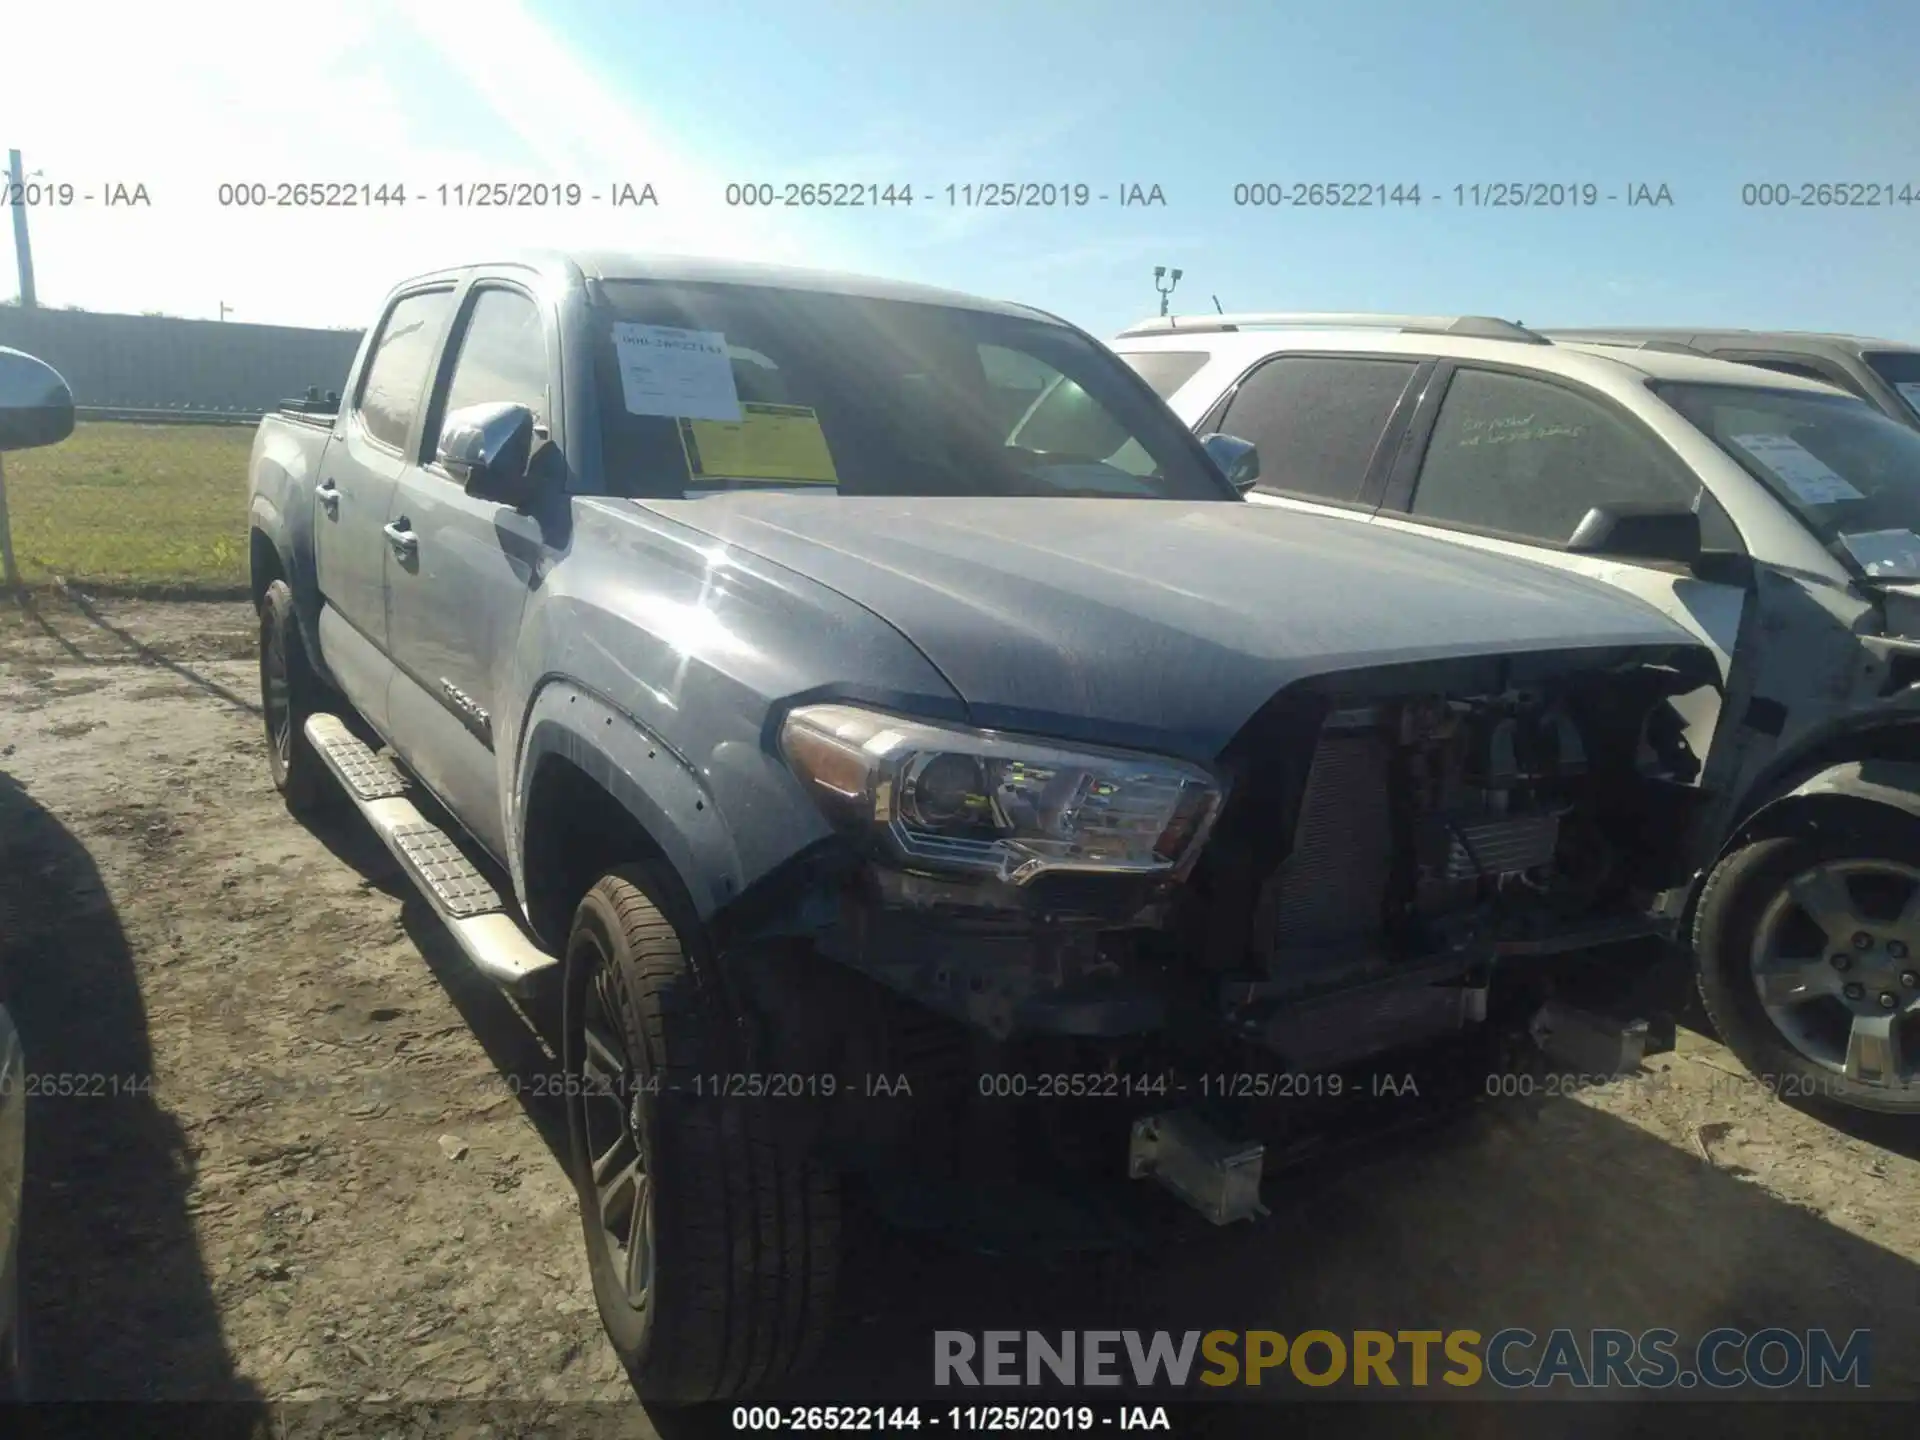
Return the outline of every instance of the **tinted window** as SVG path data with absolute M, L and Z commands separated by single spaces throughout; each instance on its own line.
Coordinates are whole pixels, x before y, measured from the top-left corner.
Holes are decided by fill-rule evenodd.
M 403 447 L 425 389 L 427 374 L 445 324 L 453 291 L 439 290 L 407 296 L 398 301 L 388 314 L 367 367 L 356 409 L 366 430 L 374 438 L 397 449 Z
M 1121 352 L 1121 358 L 1144 379 L 1161 399 L 1169 398 L 1205 365 L 1209 356 L 1203 352 L 1179 352 L 1154 351 L 1150 352 Z
M 1258 446 L 1261 471 L 1260 490 L 1348 501 L 1359 498 L 1378 439 L 1418 363 L 1412 361 L 1310 357 L 1284 357 L 1268 361 L 1246 378 L 1231 401 L 1218 428 Z
M 1557 544 L 1565 544 L 1590 507 L 1606 505 L 1693 503 L 1700 487 L 1681 477 L 1653 442 L 1600 404 L 1559 386 L 1503 373 L 1466 369 L 1457 371 L 1447 390 L 1413 496 L 1414 515 Z
M 622 493 L 668 498 L 692 491 L 828 483 L 842 494 L 1039 496 L 1089 495 L 1238 502 L 1174 415 L 1141 391 L 1110 351 L 1067 327 L 1017 316 L 942 305 L 763 287 L 607 281 L 597 343 L 605 462 L 610 483 Z M 616 335 L 640 338 L 629 326 L 663 327 L 710 337 L 666 336 L 676 347 L 721 347 L 741 411 L 739 423 L 660 413 L 678 402 L 646 388 L 676 368 L 623 376 Z M 709 369 L 701 392 L 711 399 L 714 374 Z
M 541 316 L 533 302 L 520 292 L 501 288 L 480 290 L 471 309 L 439 418 L 470 405 L 486 403 L 516 403 L 526 406 L 543 422 L 548 414 L 548 373 Z

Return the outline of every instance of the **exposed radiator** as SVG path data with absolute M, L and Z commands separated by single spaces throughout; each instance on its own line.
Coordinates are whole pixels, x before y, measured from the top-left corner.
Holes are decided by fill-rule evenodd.
M 1392 751 L 1387 739 L 1374 733 L 1321 738 L 1305 790 L 1291 853 L 1262 890 L 1255 932 L 1271 954 L 1285 950 L 1317 950 L 1363 943 L 1380 934 L 1384 924 L 1383 901 L 1391 875 L 1394 842 L 1389 785 Z

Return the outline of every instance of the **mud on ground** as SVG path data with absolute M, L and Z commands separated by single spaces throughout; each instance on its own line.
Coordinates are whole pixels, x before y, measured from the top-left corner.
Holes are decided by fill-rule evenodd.
M 551 1016 L 529 1015 L 473 976 L 356 816 L 308 830 L 289 818 L 267 780 L 246 606 L 58 600 L 0 609 L 0 965 L 33 1065 L 24 1272 L 41 1394 L 69 1398 L 457 1399 L 623 1402 L 631 1393 L 594 1315 L 554 1099 Z M 1669 1327 L 1691 1336 L 1713 1325 L 1874 1328 L 1875 1396 L 1920 1393 L 1920 1147 L 1896 1127 L 1846 1134 L 1771 1100 L 1713 1040 L 1689 1032 L 1644 1075 L 1562 1097 L 1493 1107 L 1447 1135 L 1276 1189 L 1263 1227 L 1204 1234 L 1154 1271 L 1137 1314 L 1108 1323 L 1330 1328 Z M 865 1236 L 813 1398 L 856 1402 L 882 1374 L 921 1383 L 931 1329 L 1033 1323 L 1074 1285 L 1072 1276 L 954 1255 L 923 1241 Z

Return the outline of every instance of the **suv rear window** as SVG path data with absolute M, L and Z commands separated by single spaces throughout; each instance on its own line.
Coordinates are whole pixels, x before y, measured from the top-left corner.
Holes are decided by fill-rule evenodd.
M 1204 352 L 1135 351 L 1119 352 L 1120 358 L 1141 376 L 1161 399 L 1168 399 L 1174 394 L 1204 366 L 1210 357 Z

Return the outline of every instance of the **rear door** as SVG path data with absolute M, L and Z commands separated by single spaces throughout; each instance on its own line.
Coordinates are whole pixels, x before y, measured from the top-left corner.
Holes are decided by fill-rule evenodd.
M 1744 552 L 1741 536 L 1695 475 L 1642 424 L 1615 401 L 1567 381 L 1493 367 L 1444 362 L 1399 456 L 1376 524 L 1443 537 L 1466 546 L 1512 554 L 1599 580 L 1639 596 L 1686 627 L 1713 650 L 1724 681 L 1730 668 L 1747 596 L 1741 586 L 1701 580 L 1680 564 L 1569 553 L 1566 544 L 1588 510 L 1596 505 L 1699 504 L 1705 547 Z M 1705 691 L 1681 707 L 1696 755 L 1705 756 L 1718 715 L 1719 696 Z
M 385 583 L 388 548 L 382 532 L 430 381 L 430 374 L 452 306 L 454 285 L 443 283 L 401 293 L 389 305 L 355 387 L 321 459 L 314 524 L 317 579 L 324 603 L 321 619 L 322 645 L 329 667 L 356 708 L 377 727 L 383 728 L 389 664 Z
M 552 561 L 539 520 L 501 503 L 473 498 L 433 457 L 448 413 L 488 401 L 523 404 L 552 432 L 552 395 L 558 393 L 557 359 L 548 311 L 527 289 L 506 278 L 478 278 L 465 293 L 413 459 L 394 486 L 387 526 L 394 542 L 389 551 L 390 637 L 396 670 L 389 697 L 392 743 L 410 768 L 496 858 L 504 854 L 504 820 L 493 720 L 513 662 L 519 625 L 531 589 Z
M 1262 472 L 1248 499 L 1365 522 L 1379 503 L 1387 471 L 1429 364 L 1416 357 L 1318 354 L 1284 354 L 1270 357 L 1248 372 L 1199 423 L 1199 432 L 1222 431 L 1257 445 Z

